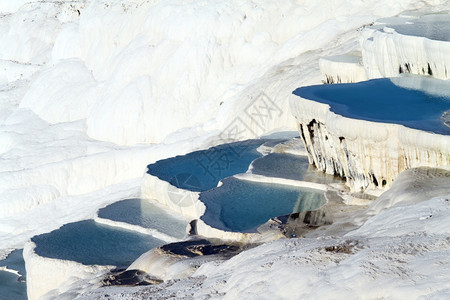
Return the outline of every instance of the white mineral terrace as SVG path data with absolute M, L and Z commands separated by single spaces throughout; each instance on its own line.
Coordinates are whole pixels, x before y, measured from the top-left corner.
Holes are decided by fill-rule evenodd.
M 434 14 L 417 17 L 407 17 L 392 19 L 387 19 L 363 30 L 361 43 L 363 63 L 369 78 L 388 77 L 392 77 L 402 73 L 410 73 L 424 75 L 429 75 L 441 79 L 450 79 L 450 73 L 450 34 L 448 29 L 450 26 L 450 16 L 449 12 L 443 12 L 439 14 Z
M 352 111 L 352 116 L 344 116 L 332 111 L 339 107 L 330 100 L 332 107 L 320 100 L 319 93 L 325 87 L 334 87 L 324 85 L 302 90 L 302 96 L 291 95 L 291 109 L 298 122 L 299 130 L 307 149 L 310 161 L 318 168 L 330 174 L 337 174 L 345 177 L 350 188 L 355 191 L 363 191 L 367 189 L 387 189 L 399 173 L 406 169 L 423 166 L 436 167 L 450 165 L 450 137 L 447 133 L 437 134 L 429 131 L 419 130 L 421 126 L 429 122 L 446 130 L 442 124 L 437 124 L 438 120 L 414 121 L 405 124 L 418 127 L 414 129 L 398 124 L 376 121 L 370 118 L 358 117 L 352 105 L 340 110 L 344 112 Z M 407 91 L 409 96 L 413 91 L 398 87 L 401 91 L 397 100 L 401 101 L 403 91 Z M 369 93 L 365 95 L 364 90 L 360 90 L 357 97 L 369 97 Z M 393 109 L 384 107 L 381 112 Z M 404 80 L 407 85 L 413 81 Z M 393 114 L 402 115 L 394 110 Z M 328 91 L 328 96 L 335 93 Z M 375 103 L 377 96 L 373 96 Z M 380 95 L 380 99 L 386 96 Z M 405 107 L 411 104 L 405 103 Z M 353 99 L 353 103 L 358 99 Z
M 319 60 L 319 64 L 320 68 L 323 78 L 323 83 L 342 83 L 357 82 L 367 80 L 366 72 L 362 63 L 362 56 L 360 52 L 349 52 L 351 53 L 340 55 L 324 57 Z

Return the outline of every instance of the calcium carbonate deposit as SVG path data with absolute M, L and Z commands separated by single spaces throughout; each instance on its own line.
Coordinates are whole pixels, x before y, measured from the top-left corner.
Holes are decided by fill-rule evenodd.
M 448 28 L 450 5 L 445 0 L 339 0 L 335 1 L 193 0 L 2 0 L 0 10 L 0 299 L 310 299 L 356 298 L 361 299 L 450 298 L 449 189 L 448 76 L 450 64 Z M 439 105 L 401 105 L 389 115 L 365 115 L 385 111 L 396 103 L 365 103 L 355 111 L 346 101 L 377 100 L 376 93 L 360 93 L 352 98 L 307 97 L 291 94 L 297 89 L 334 90 L 339 85 L 321 86 L 322 82 L 357 82 L 389 76 L 379 80 L 408 94 L 426 95 Z M 206 149 L 221 149 L 234 142 L 241 146 L 199 157 Z M 170 161 L 173 173 L 150 169 Z M 262 142 L 247 149 L 247 140 Z M 350 86 L 347 94 L 354 95 L 357 86 Z

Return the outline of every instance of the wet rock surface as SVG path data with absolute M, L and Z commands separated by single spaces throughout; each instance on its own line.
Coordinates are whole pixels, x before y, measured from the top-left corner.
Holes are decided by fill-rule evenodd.
M 143 271 L 139 270 L 126 270 L 120 269 L 118 270 L 112 270 L 102 281 L 102 286 L 137 286 L 152 285 L 159 284 L 163 282 L 163 280 L 150 275 Z
M 294 238 L 299 237 L 305 234 L 310 231 L 325 225 L 329 225 L 333 223 L 331 215 L 326 208 L 317 209 L 317 210 L 295 213 L 274 218 L 271 221 L 277 224 L 279 229 L 286 237 L 290 238 Z
M 240 252 L 240 247 L 235 245 L 220 243 L 217 244 L 205 239 L 195 239 L 186 241 L 167 244 L 159 248 L 165 253 L 173 256 L 194 257 L 208 255 L 219 255 L 223 256 L 228 257 L 234 256 Z
M 360 241 L 356 240 L 345 240 L 345 241 L 339 244 L 325 247 L 324 250 L 327 252 L 334 253 L 338 253 L 351 254 L 363 248 L 365 248 L 364 247 Z
M 441 116 L 441 119 L 445 126 L 450 127 L 450 110 L 445 111 Z
M 316 236 L 331 235 L 335 232 L 349 231 L 360 226 L 348 221 L 350 216 L 363 211 L 368 205 L 349 205 L 345 204 L 343 198 L 337 191 L 330 190 L 326 192 L 327 203 L 321 207 L 315 210 L 294 213 L 273 218 L 259 229 L 263 230 L 279 230 L 286 238 L 296 238 L 310 236 Z

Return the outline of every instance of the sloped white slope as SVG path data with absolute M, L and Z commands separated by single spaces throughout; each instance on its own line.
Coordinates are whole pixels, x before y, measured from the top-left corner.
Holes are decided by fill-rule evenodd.
M 401 173 L 395 180 L 395 184 L 388 191 L 384 193 L 373 202 L 367 212 L 370 215 L 375 215 L 388 208 L 397 206 L 400 207 L 418 203 L 437 196 L 442 195 L 450 194 L 450 166 L 439 168 L 416 168 L 407 170 Z
M 2 1 L 0 4 L 0 13 L 2 14 L 0 20 L 0 43 L 2 46 L 0 49 L 0 59 L 12 60 L 24 63 L 42 64 L 50 62 L 52 49 L 56 38 L 61 28 L 62 24 L 76 20 L 85 4 L 85 0 L 65 1 L 31 1 L 16 0 L 12 1 Z M 6 14 L 15 10 L 18 10 L 11 14 Z
M 35 78 L 32 83 L 27 93 L 20 103 L 20 108 L 30 108 L 43 119 L 51 123 L 68 122 L 83 119 L 96 101 L 99 88 L 90 71 L 86 69 L 85 65 L 81 60 L 71 60 L 67 59 L 49 68 L 43 68 Z

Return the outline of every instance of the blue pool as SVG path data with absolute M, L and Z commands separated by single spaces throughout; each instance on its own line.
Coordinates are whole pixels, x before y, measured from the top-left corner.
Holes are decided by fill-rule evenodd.
M 101 218 L 122 222 L 147 228 L 152 228 L 166 234 L 180 239 L 184 237 L 185 235 L 188 222 L 174 217 L 170 215 L 165 211 L 156 205 L 148 201 L 139 199 L 127 199 L 112 204 L 99 210 L 98 215 Z
M 447 12 L 447 14 L 441 14 L 427 15 L 423 16 L 416 20 L 409 19 L 407 24 L 388 24 L 387 27 L 392 28 L 398 33 L 405 35 L 420 37 L 424 37 L 432 40 L 443 41 L 450 41 L 450 16 Z
M 127 267 L 143 253 L 153 248 L 161 246 L 164 242 L 151 236 L 138 233 L 131 231 L 99 224 L 92 220 L 88 220 L 67 224 L 56 230 L 49 233 L 33 237 L 32 241 L 36 243 L 35 252 L 39 255 L 45 257 L 75 261 L 83 264 L 114 265 L 118 267 Z
M 272 153 L 257 159 L 252 164 L 252 173 L 259 175 L 305 181 L 324 184 L 333 183 L 342 183 L 342 179 L 317 170 L 316 168 L 310 165 L 309 164 L 308 157 L 282 153 Z
M 16 250 L 10 253 L 6 259 L 0 261 L 0 267 L 4 267 L 5 265 L 8 269 L 17 270 L 22 277 L 19 278 L 17 275 L 10 272 L 0 270 L 0 300 L 8 300 L 13 299 L 18 300 L 27 299 L 25 277 L 25 264 L 22 253 L 22 249 Z
M 257 139 L 220 145 L 206 150 L 197 151 L 184 155 L 158 161 L 156 163 L 148 165 L 148 173 L 170 183 L 176 187 L 188 190 L 201 192 L 216 187 L 218 182 L 222 179 L 236 174 L 245 172 L 252 161 L 257 158 L 263 155 L 257 151 L 258 147 L 267 142 L 274 143 L 274 140 L 261 139 Z
M 345 117 L 353 118 L 377 122 L 392 123 L 403 125 L 407 127 L 446 135 L 450 134 L 450 127 L 446 126 L 442 120 L 442 116 L 444 112 L 450 109 L 450 98 L 446 97 L 441 97 L 429 94 L 423 91 L 409 89 L 397 86 L 390 79 L 384 78 L 355 83 L 326 85 L 319 85 L 303 87 L 297 89 L 292 93 L 303 98 L 330 105 L 332 111 Z
M 326 203 L 325 197 L 322 192 L 308 189 L 282 185 L 261 183 L 242 180 L 231 177 L 223 180 L 223 185 L 200 194 L 200 200 L 206 205 L 206 212 L 201 218 L 205 223 L 213 227 L 224 230 L 238 232 L 254 232 L 258 226 L 267 222 L 270 218 L 292 213 L 297 212 L 316 209 Z

